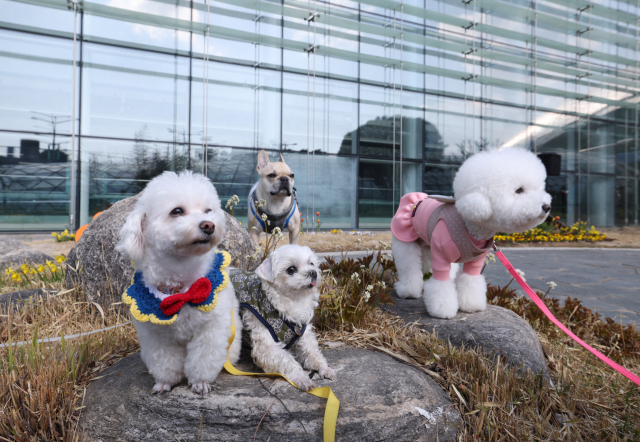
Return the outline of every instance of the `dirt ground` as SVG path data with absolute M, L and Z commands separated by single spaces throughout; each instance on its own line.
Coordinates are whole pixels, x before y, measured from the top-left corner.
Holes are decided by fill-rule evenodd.
M 322 232 L 318 233 L 304 233 L 300 235 L 299 244 L 309 247 L 316 252 L 331 252 L 343 250 L 352 251 L 373 250 L 383 242 L 390 248 L 391 244 L 391 231 L 364 231 L 359 234 L 351 234 L 349 230 L 341 233 Z M 630 248 L 640 248 L 640 226 L 631 227 L 601 228 L 600 231 L 606 233 L 609 240 L 596 243 L 585 242 L 569 243 L 539 243 L 509 244 L 501 244 L 500 247 L 579 247 Z M 63 254 L 67 255 L 75 243 L 71 242 L 56 243 L 53 237 L 43 234 L 33 234 L 31 235 L 17 235 L 12 237 L 23 241 L 30 246 L 51 256 Z M 285 231 L 284 239 L 277 245 L 280 246 L 289 243 L 288 236 Z M 360 243 L 356 243 L 359 238 Z

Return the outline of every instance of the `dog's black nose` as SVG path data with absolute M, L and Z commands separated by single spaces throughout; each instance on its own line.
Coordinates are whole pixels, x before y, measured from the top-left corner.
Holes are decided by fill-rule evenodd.
M 542 210 L 545 212 L 549 212 L 551 208 L 551 205 L 547 204 L 545 204 L 542 206 Z
M 201 230 L 205 233 L 209 235 L 213 234 L 215 230 L 215 226 L 213 222 L 209 221 L 203 221 L 199 226 Z
M 281 178 L 280 176 L 280 181 L 285 182 L 287 182 L 289 180 L 288 177 L 282 176 Z
M 311 278 L 312 280 L 316 280 L 317 278 L 317 271 L 315 270 L 313 270 L 308 273 L 308 274 Z

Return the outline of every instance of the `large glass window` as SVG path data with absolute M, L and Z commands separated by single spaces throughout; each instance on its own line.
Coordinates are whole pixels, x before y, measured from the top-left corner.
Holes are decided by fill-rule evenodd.
M 640 77 L 633 24 L 640 14 L 636 7 L 598 2 L 598 8 L 577 10 L 573 4 L 495 2 L 475 8 L 470 4 L 425 0 L 390 2 L 327 1 L 310 4 L 298 1 L 278 2 L 99 0 L 79 4 L 74 52 L 74 14 L 65 3 L 0 0 L 0 163 L 3 186 L 0 230 L 63 228 L 74 214 L 76 227 L 119 200 L 138 193 L 150 179 L 164 171 L 189 169 L 208 174 L 223 201 L 236 194 L 241 200 L 234 213 L 246 223 L 246 196 L 258 177 L 255 168 L 257 151 L 265 148 L 275 161 L 282 152 L 295 174 L 300 210 L 311 229 L 319 212 L 323 228 L 387 228 L 402 194 L 415 191 L 451 195 L 454 175 L 465 158 L 485 149 L 525 148 L 559 164 L 561 173 L 548 176 L 546 189 L 553 197 L 553 214 L 569 224 L 583 220 L 599 226 L 636 224 L 639 220 L 640 147 L 638 110 Z M 76 180 L 71 181 L 71 129 L 76 135 L 75 160 Z

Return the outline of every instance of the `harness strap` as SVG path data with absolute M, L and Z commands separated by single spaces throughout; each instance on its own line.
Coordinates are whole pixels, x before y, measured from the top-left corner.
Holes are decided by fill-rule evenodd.
M 270 234 L 274 227 L 279 227 L 282 229 L 287 228 L 289 221 L 296 212 L 297 206 L 297 194 L 295 186 L 293 189 L 291 202 L 288 208 L 283 212 L 278 214 L 274 214 L 265 210 L 264 208 L 255 206 L 256 201 L 255 198 L 255 194 L 259 181 L 253 185 L 253 186 L 250 192 L 249 199 L 249 204 L 252 214 L 259 223 L 264 231 Z M 267 225 L 261 217 L 264 213 L 267 217 L 267 220 L 271 223 Z M 284 219 L 284 222 L 280 226 L 280 221 Z
M 461 256 L 456 263 L 464 263 L 472 261 L 488 251 L 493 245 L 493 239 L 487 247 L 482 249 L 476 246 L 471 239 L 467 231 L 461 216 L 453 204 L 449 203 L 445 203 L 437 207 L 430 216 L 427 227 L 427 234 L 430 244 L 432 235 L 440 219 L 444 221 L 454 242 L 459 250 Z
M 248 310 L 265 326 L 276 343 L 281 342 L 277 336 L 273 328 L 263 316 L 251 305 L 247 303 L 240 303 L 240 307 Z M 287 343 L 285 343 L 285 349 L 290 349 L 304 334 L 306 330 L 307 324 L 302 327 L 300 334 L 296 333 L 294 337 Z M 284 319 L 282 319 L 284 324 L 290 329 L 295 332 L 295 325 Z
M 308 393 L 318 397 L 327 399 L 324 418 L 323 433 L 323 442 L 335 442 L 335 435 L 337 418 L 340 406 L 340 402 L 329 386 L 314 389 L 308 392 Z M 227 360 L 224 365 L 225 370 L 232 375 L 255 376 L 278 376 L 283 378 L 293 386 L 298 389 L 296 384 L 281 374 L 277 373 L 252 373 L 240 371 L 233 366 L 227 355 Z M 236 331 L 234 317 L 232 308 L 231 313 L 231 335 L 228 342 L 229 346 L 226 352 L 234 341 Z

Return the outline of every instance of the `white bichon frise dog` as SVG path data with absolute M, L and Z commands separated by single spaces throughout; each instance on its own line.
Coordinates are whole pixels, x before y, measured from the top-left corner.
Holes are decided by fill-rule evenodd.
M 419 298 L 424 289 L 424 301 L 428 312 L 432 317 L 453 318 L 459 309 L 465 312 L 482 311 L 486 309 L 486 281 L 481 272 L 485 257 L 493 245 L 493 237 L 497 232 L 514 233 L 529 230 L 545 220 L 551 208 L 551 197 L 545 190 L 546 171 L 541 161 L 531 152 L 516 148 L 483 152 L 472 156 L 461 165 L 454 179 L 454 198 L 430 197 L 423 193 L 412 193 L 404 196 L 391 224 L 393 253 L 398 273 L 398 280 L 395 284 L 396 293 L 403 298 Z M 452 263 L 463 263 L 462 271 L 455 277 L 456 266 L 452 269 Z M 432 271 L 432 278 L 423 283 L 423 273 Z
M 317 287 L 321 280 L 321 273 L 318 268 L 319 260 L 309 247 L 294 245 L 285 245 L 269 254 L 263 263 L 252 273 L 230 268 L 229 274 L 239 300 L 244 327 L 249 331 L 252 348 L 251 354 L 256 364 L 266 372 L 279 373 L 295 383 L 302 391 L 308 391 L 314 388 L 314 383 L 302 369 L 316 370 L 321 378 L 335 379 L 335 373 L 328 365 L 319 348 L 311 323 L 319 298 Z
M 216 250 L 225 233 L 225 219 L 216 190 L 206 177 L 186 171 L 179 174 L 166 172 L 150 181 L 121 229 L 120 241 L 115 248 L 126 258 L 134 261 L 135 273 L 133 283 L 123 295 L 123 301 L 129 305 L 140 342 L 142 358 L 155 380 L 154 393 L 166 391 L 186 377 L 194 393 L 204 394 L 210 391 L 210 383 L 214 381 L 227 359 L 227 347 L 230 361 L 235 363 L 239 356 L 241 340 L 239 332 L 230 346 L 232 318 L 239 324 L 239 306 L 225 269 L 230 263 L 229 253 Z

